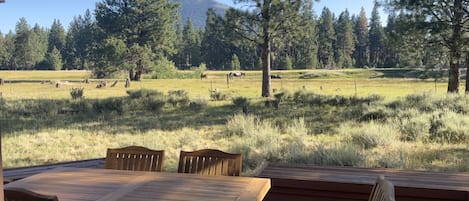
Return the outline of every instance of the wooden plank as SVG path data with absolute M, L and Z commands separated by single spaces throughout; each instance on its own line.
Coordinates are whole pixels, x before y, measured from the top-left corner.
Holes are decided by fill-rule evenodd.
M 104 166 L 104 158 L 96 158 L 98 159 L 93 159 L 77 161 L 65 162 L 42 165 L 25 167 L 14 168 L 10 168 L 4 169 L 3 174 L 4 178 L 9 182 L 24 178 L 35 174 L 61 167 L 67 167 L 90 168 L 103 168 Z
M 103 169 L 69 168 L 59 168 L 7 184 L 6 187 L 21 187 L 32 190 L 39 193 L 55 195 L 62 201 L 120 201 L 131 200 L 148 201 L 152 200 L 171 201 L 181 200 L 232 201 L 236 200 L 241 201 L 261 201 L 270 189 L 270 179 L 246 177 L 218 176 L 212 176 L 192 174 L 184 174 L 161 172 L 127 171 L 123 170 Z
M 439 173 L 420 171 L 407 171 L 391 169 L 374 169 L 360 168 L 338 167 L 323 167 L 308 165 L 268 164 L 258 173 L 258 177 L 271 178 L 272 185 L 271 192 L 266 196 L 265 200 L 280 200 L 288 196 L 300 200 L 306 200 L 307 197 L 322 200 L 344 200 L 348 199 L 359 200 L 367 200 L 372 186 L 378 175 L 383 175 L 395 185 L 396 200 L 417 201 L 429 200 L 434 201 L 465 201 L 469 200 L 469 173 Z

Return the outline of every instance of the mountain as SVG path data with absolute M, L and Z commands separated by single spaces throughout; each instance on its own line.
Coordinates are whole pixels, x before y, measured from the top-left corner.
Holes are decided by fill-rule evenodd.
M 209 8 L 213 8 L 217 14 L 223 16 L 225 12 L 229 7 L 229 6 L 218 2 L 214 0 L 175 0 L 173 1 L 179 3 L 182 5 L 180 9 L 182 23 L 185 24 L 190 17 L 194 27 L 198 29 L 202 29 L 205 27 L 206 13 Z

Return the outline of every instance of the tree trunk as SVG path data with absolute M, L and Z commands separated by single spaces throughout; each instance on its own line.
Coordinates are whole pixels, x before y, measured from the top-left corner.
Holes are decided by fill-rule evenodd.
M 460 77 L 460 71 L 461 47 L 462 31 L 464 11 L 462 3 L 462 0 L 454 0 L 454 16 L 452 19 L 452 31 L 451 40 L 449 41 L 450 57 L 450 67 L 449 72 L 448 89 L 447 93 L 459 93 Z
M 447 92 L 450 93 L 459 93 L 460 74 L 459 65 L 459 61 L 451 61 L 450 64 L 449 74 L 448 87 Z
M 264 39 L 262 46 L 262 63 L 263 67 L 262 86 L 262 97 L 271 97 L 271 89 L 270 70 L 270 56 L 271 52 L 270 45 L 270 38 L 267 34 L 266 36 L 265 34 Z
M 136 80 L 134 78 L 134 71 L 135 70 L 131 69 L 129 71 L 129 79 L 132 81 Z
M 467 94 L 469 94 L 469 53 L 466 53 L 465 65 L 466 69 L 466 77 L 465 92 Z
M 270 1 L 264 1 L 264 3 L 261 13 L 262 11 L 263 25 L 263 34 L 262 53 L 261 57 L 262 61 L 262 68 L 263 72 L 262 79 L 262 97 L 271 97 L 271 90 L 270 67 L 271 63 L 270 62 L 271 50 L 270 23 Z

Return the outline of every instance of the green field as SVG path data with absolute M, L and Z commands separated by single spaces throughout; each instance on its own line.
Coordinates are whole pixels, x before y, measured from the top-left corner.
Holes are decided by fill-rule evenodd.
M 390 100 L 410 94 L 428 92 L 432 93 L 438 96 L 445 96 L 447 84 L 444 80 L 436 83 L 431 79 L 424 80 L 414 78 L 411 69 L 408 73 L 397 71 L 409 77 L 392 78 L 397 76 L 393 73 L 379 71 L 356 69 L 348 70 L 273 71 L 272 74 L 279 74 L 284 79 L 272 79 L 272 89 L 281 90 L 295 91 L 303 88 L 321 94 L 351 96 L 367 96 L 373 94 L 378 94 Z M 14 83 L 0 87 L 0 91 L 5 99 L 25 99 L 29 98 L 38 99 L 57 99 L 70 98 L 70 88 L 85 87 L 85 97 L 92 99 L 111 97 L 125 96 L 124 79 L 118 79 L 119 83 L 114 87 L 108 87 L 104 89 L 97 89 L 96 85 L 100 80 L 90 79 L 90 85 L 82 82 L 91 76 L 90 72 L 83 71 L 0 71 L 0 78 Z M 221 71 L 207 71 L 208 79 L 180 79 L 146 80 L 132 83 L 131 89 L 155 89 L 164 92 L 176 89 L 183 89 L 187 91 L 190 97 L 208 97 L 209 90 L 218 89 L 233 97 L 240 96 L 256 99 L 260 97 L 261 91 L 261 71 L 248 71 L 246 78 L 234 78 L 228 83 L 226 77 L 227 72 Z M 299 79 L 303 74 L 308 74 L 313 78 Z M 55 87 L 55 83 L 62 82 L 60 89 Z M 114 79 L 107 79 L 108 84 L 113 83 Z M 462 88 L 465 83 L 460 83 Z
M 469 171 L 469 108 L 469 99 L 464 96 L 446 96 L 446 81 L 436 82 L 432 80 L 417 79 L 413 70 L 397 71 L 354 70 L 273 71 L 283 77 L 272 81 L 272 88 L 285 94 L 278 107 L 266 106 L 264 102 L 272 100 L 260 97 L 261 72 L 246 71 L 247 77 L 231 79 L 228 86 L 225 71 L 207 71 L 208 79 L 145 79 L 139 82 L 132 82 L 130 88 L 126 89 L 121 79 L 114 88 L 109 86 L 114 80 L 108 79 L 108 87 L 97 89 L 96 85 L 100 80 L 91 79 L 88 85 L 83 80 L 90 77 L 90 72 L 80 71 L 55 72 L 51 71 L 0 71 L 0 78 L 5 79 L 5 85 L 0 86 L 3 98 L 1 102 L 0 120 L 5 168 L 103 157 L 107 148 L 137 145 L 166 150 L 164 167 L 166 171 L 175 171 L 180 150 L 211 148 L 243 153 L 244 174 L 251 174 L 265 161 L 270 161 L 327 165 L 348 165 L 362 167 L 384 167 L 440 171 Z M 153 110 L 141 106 L 145 101 L 157 99 L 129 99 L 126 90 L 156 89 L 166 95 L 169 90 L 181 89 L 187 92 L 191 102 L 204 101 L 208 104 L 199 111 L 190 105 L 174 106 L 167 103 L 161 109 Z M 239 106 L 234 105 L 231 98 L 246 97 L 249 103 L 249 115 L 242 114 Z M 83 87 L 85 99 L 81 100 L 71 100 L 70 89 Z M 212 102 L 209 91 L 216 89 L 228 97 L 224 100 Z M 63 109 L 73 107 L 80 105 L 78 113 L 62 113 Z M 97 108 L 117 105 L 120 109 L 97 112 Z M 56 88 L 57 81 L 61 83 L 60 88 Z M 194 73 L 189 70 L 181 73 Z

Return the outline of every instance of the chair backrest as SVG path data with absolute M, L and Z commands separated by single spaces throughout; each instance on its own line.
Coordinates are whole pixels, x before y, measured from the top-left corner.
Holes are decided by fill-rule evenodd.
M 143 147 L 137 146 L 127 146 L 129 147 L 117 148 L 108 148 L 107 153 L 105 161 L 105 168 L 108 169 L 128 170 L 137 171 L 162 171 L 162 167 L 164 155 L 164 150 L 154 150 Z
M 189 173 L 209 175 L 237 176 L 240 176 L 242 165 L 242 154 L 233 154 L 224 152 L 219 150 L 209 149 L 204 149 L 191 152 L 181 151 L 180 154 L 180 158 L 178 168 L 178 173 Z
M 26 189 L 20 188 L 5 188 L 4 191 L 4 200 L 7 201 L 58 201 L 58 197 L 54 195 L 45 195 L 34 192 Z
M 369 199 L 369 201 L 395 201 L 395 193 L 393 184 L 389 181 L 384 178 L 384 176 L 380 175 L 377 179 L 372 189 Z

